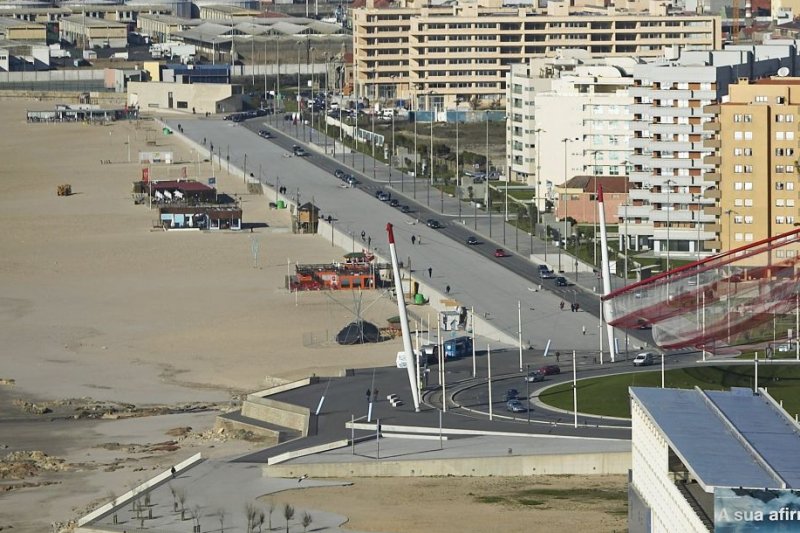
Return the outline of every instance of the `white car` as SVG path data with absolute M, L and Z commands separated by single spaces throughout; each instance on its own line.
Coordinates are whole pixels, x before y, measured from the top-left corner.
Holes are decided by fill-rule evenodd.
M 633 361 L 633 366 L 647 366 L 652 365 L 654 361 L 654 357 L 653 353 L 649 352 L 644 352 L 637 354 Z

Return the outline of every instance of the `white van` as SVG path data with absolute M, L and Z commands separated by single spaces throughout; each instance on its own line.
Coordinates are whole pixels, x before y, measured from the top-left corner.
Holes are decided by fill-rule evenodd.
M 389 108 L 384 108 L 381 112 L 381 118 L 385 120 L 392 120 L 394 116 L 394 110 Z

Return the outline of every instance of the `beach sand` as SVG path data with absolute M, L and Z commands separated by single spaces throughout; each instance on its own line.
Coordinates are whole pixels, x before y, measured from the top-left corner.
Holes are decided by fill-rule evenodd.
M 141 177 L 138 151 L 173 151 L 178 164 L 151 168 L 152 179 L 176 179 L 184 173 L 205 181 L 211 174 L 210 163 L 196 164 L 197 154 L 149 120 L 103 125 L 25 123 L 25 109 L 52 109 L 52 102 L 0 100 L 0 161 L 0 251 L 0 369 L 1 459 L 6 453 L 40 450 L 55 460 L 38 464 L 20 479 L 1 477 L 0 530 L 11 526 L 16 533 L 50 531 L 52 522 L 68 522 L 113 493 L 119 494 L 161 469 L 198 451 L 213 457 L 246 452 L 258 444 L 210 433 L 215 414 L 236 405 L 241 394 L 264 388 L 270 381 L 339 373 L 342 369 L 392 365 L 400 340 L 373 345 L 340 347 L 331 338 L 355 316 L 355 293 L 302 293 L 296 298 L 285 289 L 286 264 L 338 261 L 346 252 L 313 235 L 291 235 L 287 210 L 270 210 L 265 196 L 249 193 L 241 179 L 216 169 L 218 189 L 242 198 L 245 223 L 266 223 L 252 232 L 169 232 L 153 229 L 157 212 L 132 202 L 132 183 Z M 69 419 L 92 401 L 106 402 L 97 409 L 125 409 L 120 404 L 169 406 L 178 409 L 202 406 L 202 412 L 119 420 Z M 336 511 L 351 517 L 351 524 L 364 531 L 397 531 L 358 502 L 345 499 L 360 489 L 327 489 L 318 500 L 308 499 L 310 505 L 338 502 Z M 394 304 L 380 292 L 363 293 L 364 318 L 382 326 L 398 312 Z M 190 435 L 178 438 L 176 451 L 152 451 L 145 446 L 170 440 L 169 428 L 192 426 Z M 38 415 L 20 409 L 20 399 L 53 409 L 53 413 Z M 403 485 L 426 501 L 424 483 L 403 479 Z M 392 480 L 363 480 L 368 494 Z M 73 195 L 59 198 L 55 188 L 61 183 L 71 183 Z M 254 238 L 259 244 L 257 264 L 252 252 Z M 133 451 L 109 443 L 136 444 Z M 465 511 L 473 506 L 468 498 L 462 503 Z

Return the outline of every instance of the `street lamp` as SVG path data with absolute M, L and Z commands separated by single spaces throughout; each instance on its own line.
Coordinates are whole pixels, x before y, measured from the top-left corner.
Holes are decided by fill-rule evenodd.
M 538 128 L 533 131 L 536 135 L 536 163 L 537 167 L 536 176 L 536 198 L 537 220 L 537 224 L 541 224 L 542 220 L 541 216 L 540 193 L 540 185 L 541 163 L 540 155 L 541 143 L 540 134 L 547 131 L 542 128 Z M 487 130 L 487 144 L 488 142 L 488 128 Z
M 461 101 L 460 98 L 456 98 L 456 146 L 455 163 L 456 185 L 457 193 L 456 195 L 458 203 L 458 210 L 459 222 L 461 219 L 462 214 L 461 197 L 461 175 L 459 169 L 459 105 Z
M 672 208 L 672 204 L 670 202 L 670 196 L 672 187 L 677 183 L 669 178 L 665 183 L 667 186 L 667 203 L 666 240 L 666 269 L 668 273 L 670 270 L 670 212 Z
M 579 140 L 578 136 L 573 138 L 566 137 L 561 140 L 564 145 L 564 210 L 563 214 L 564 218 L 564 231 L 563 238 L 564 242 L 563 244 L 564 252 L 566 253 L 567 240 L 568 234 L 568 203 L 569 195 L 567 183 L 568 179 L 568 143 Z M 561 250 L 562 246 L 559 242 L 559 272 L 562 272 L 561 257 Z
M 300 67 L 301 63 L 300 61 L 302 41 L 297 41 L 297 96 L 296 94 L 297 112 L 298 120 L 302 120 L 301 105 L 301 97 L 300 74 L 301 70 Z M 299 124 L 295 120 L 296 132 L 295 138 L 299 138 Z

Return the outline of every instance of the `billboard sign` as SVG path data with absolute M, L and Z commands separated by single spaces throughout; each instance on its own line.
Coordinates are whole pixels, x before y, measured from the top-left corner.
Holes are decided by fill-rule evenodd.
M 800 490 L 776 489 L 724 488 L 716 487 L 714 491 L 714 533 L 729 533 L 745 531 L 769 532 L 788 531 L 800 531 Z
M 173 164 L 173 152 L 140 152 L 139 157 L 140 163 L 154 164 L 158 163 L 169 164 Z

